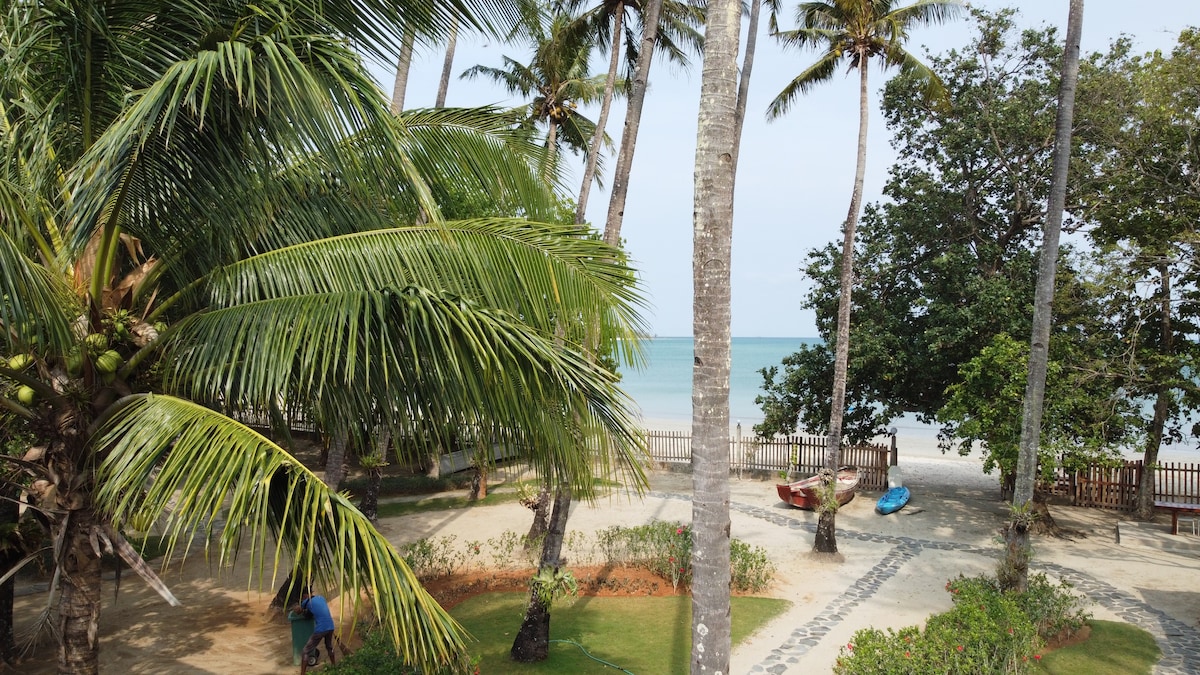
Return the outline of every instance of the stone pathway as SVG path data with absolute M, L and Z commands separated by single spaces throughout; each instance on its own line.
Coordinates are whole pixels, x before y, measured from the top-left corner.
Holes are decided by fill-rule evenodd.
M 957 542 L 939 541 L 857 532 L 839 528 L 839 537 L 891 547 L 869 571 L 848 585 L 846 589 L 807 622 L 794 629 L 786 640 L 761 661 L 753 666 L 749 672 L 779 674 L 800 669 L 803 657 L 860 605 L 869 602 L 882 586 L 923 551 L 955 551 L 993 558 L 996 550 Z M 1035 560 L 1030 569 L 1044 572 L 1066 581 L 1087 598 L 1117 615 L 1121 620 L 1140 627 L 1153 635 L 1163 655 L 1153 671 L 1156 675 L 1187 675 L 1200 673 L 1200 631 L 1141 600 L 1129 592 L 1117 588 L 1082 571 L 1053 563 L 1040 563 Z M 730 510 L 789 530 L 815 533 L 815 526 L 779 510 L 731 501 Z M 654 491 L 647 495 L 662 499 L 691 500 L 690 495 Z

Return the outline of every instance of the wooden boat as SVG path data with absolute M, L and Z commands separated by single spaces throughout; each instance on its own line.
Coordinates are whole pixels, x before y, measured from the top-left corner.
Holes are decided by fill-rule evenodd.
M 904 507 L 909 501 L 911 494 L 909 488 L 900 486 L 889 489 L 878 501 L 876 508 L 877 512 L 883 515 L 889 514 L 897 511 Z
M 815 510 L 819 500 L 817 489 L 820 485 L 820 478 L 819 474 L 791 483 L 777 484 L 777 490 L 781 499 L 789 505 L 802 509 Z M 843 505 L 849 502 L 853 498 L 859 482 L 858 469 L 854 466 L 845 466 L 838 469 L 835 490 L 835 496 L 839 505 Z

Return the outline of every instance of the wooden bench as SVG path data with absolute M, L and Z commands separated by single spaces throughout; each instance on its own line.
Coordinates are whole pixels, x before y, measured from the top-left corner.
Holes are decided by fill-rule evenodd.
M 1172 520 L 1171 534 L 1178 535 L 1178 517 L 1181 512 L 1187 513 L 1200 514 L 1200 504 L 1194 503 L 1170 502 L 1156 500 L 1154 503 L 1155 507 L 1169 510 L 1171 512 Z

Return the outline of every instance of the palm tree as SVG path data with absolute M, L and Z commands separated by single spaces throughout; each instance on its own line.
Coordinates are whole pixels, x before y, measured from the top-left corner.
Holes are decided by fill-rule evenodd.
M 522 119 L 522 125 L 530 130 L 542 124 L 546 127 L 545 143 L 549 156 L 548 170 L 556 166 L 560 147 L 564 144 L 576 152 L 585 152 L 597 125 L 579 112 L 579 106 L 596 101 L 603 90 L 604 78 L 589 76 L 589 62 L 592 46 L 584 25 L 565 13 L 551 13 L 548 8 L 525 1 L 521 5 L 526 17 L 521 30 L 535 48 L 530 62 L 526 65 L 508 56 L 503 57 L 504 67 L 477 65 L 465 71 L 461 77 L 469 79 L 484 77 L 501 85 L 510 93 L 520 95 L 530 100 Z
M 639 62 L 639 43 L 653 19 L 653 36 L 649 44 L 651 52 L 656 49 L 679 65 L 688 66 L 687 52 L 700 53 L 703 45 L 703 38 L 698 29 L 704 22 L 704 10 L 702 6 L 672 0 L 643 8 L 640 2 L 625 0 L 602 0 L 598 5 L 582 14 L 578 20 L 587 24 L 588 30 L 596 39 L 597 47 L 609 50 L 610 58 L 596 129 L 590 142 L 576 208 L 575 223 L 584 224 L 591 186 L 594 181 L 612 99 L 619 79 L 618 75 L 624 42 L 628 70 L 633 76 Z M 578 11 L 587 0 L 570 0 L 565 4 L 569 12 Z M 648 69 L 651 60 L 647 57 L 646 64 Z
M 693 383 L 693 504 L 692 527 L 696 539 L 693 551 L 692 636 L 691 673 L 728 673 L 731 647 L 729 589 L 730 580 L 729 449 L 729 379 L 731 359 L 730 317 L 731 309 L 730 274 L 735 167 L 729 159 L 737 156 L 739 141 L 736 132 L 738 81 L 737 62 L 740 28 L 741 4 L 735 0 L 716 0 L 708 5 L 706 44 L 698 120 L 694 196 L 693 316 L 694 352 Z
M 1034 302 L 1034 311 L 1026 390 L 1024 399 L 1020 445 L 1012 505 L 1013 515 L 1005 529 L 1006 555 L 998 577 L 1005 588 L 1022 592 L 1027 588 L 1030 551 L 1029 530 L 1036 476 L 1051 327 L 1053 319 L 1052 307 L 1063 212 L 1065 208 L 1069 164 L 1070 160 L 1075 94 L 1080 65 L 1080 38 L 1082 27 L 1083 0 L 1069 0 L 1068 22 L 1059 89 L 1052 174 Z M 1162 413 L 1156 403 L 1156 418 Z
M 274 442 L 233 417 L 282 418 L 306 410 L 336 434 L 375 419 L 390 433 L 426 450 L 446 440 L 442 429 L 468 430 L 519 453 L 561 484 L 589 489 L 593 468 L 622 470 L 636 483 L 642 476 L 631 455 L 639 445 L 614 375 L 583 357 L 581 323 L 602 326 L 606 336 L 629 337 L 641 329 L 632 274 L 607 247 L 575 228 L 504 219 L 443 223 L 433 196 L 439 183 L 523 201 L 533 213 L 552 210 L 553 196 L 537 178 L 541 154 L 487 111 L 420 111 L 396 119 L 355 52 L 405 32 L 405 14 L 390 2 L 262 4 L 211 2 L 162 7 L 136 2 L 44 2 L 5 11 L 0 38 L 0 337 L 10 358 L 0 366 L 0 404 L 36 440 L 16 465 L 27 473 L 34 507 L 48 521 L 61 583 L 56 585 L 60 673 L 96 673 L 101 549 L 115 551 L 171 601 L 173 597 L 123 537 L 126 528 L 156 518 L 166 525 L 171 555 L 202 532 L 221 562 L 242 551 L 262 578 L 277 572 L 335 590 L 353 608 L 367 592 L 379 621 L 406 660 L 428 671 L 461 658 L 466 649 L 459 627 L 421 588 L 396 551 L 349 502 Z
M 795 77 L 769 105 L 766 118 L 772 120 L 786 114 L 799 95 L 832 78 L 843 61 L 859 72 L 859 130 L 855 178 L 844 233 L 840 273 L 840 296 L 835 344 L 835 366 L 825 466 L 836 472 L 839 462 L 847 376 L 851 298 L 853 282 L 853 249 L 865 174 L 868 109 L 868 64 L 873 57 L 881 59 L 885 67 L 894 67 L 923 81 L 928 99 L 932 101 L 944 100 L 945 91 L 940 78 L 902 47 L 912 27 L 940 23 L 954 16 L 961 7 L 959 0 L 922 0 L 897 8 L 892 0 L 819 0 L 798 5 L 795 18 L 800 27 L 789 31 L 779 31 L 775 4 L 769 22 L 777 39 L 786 47 L 800 48 L 817 47 L 824 50 L 818 60 Z M 832 553 L 837 551 L 835 528 L 836 503 L 821 509 L 813 550 Z
M 614 246 L 620 246 L 621 230 L 628 187 L 648 82 L 652 58 L 660 38 L 661 18 L 664 12 L 671 12 L 674 17 L 667 22 L 679 26 L 679 31 L 686 34 L 688 42 L 695 36 L 694 46 L 696 53 L 703 53 L 703 35 L 695 31 L 687 32 L 682 25 L 691 21 L 689 5 L 676 3 L 668 3 L 663 0 L 646 0 L 642 8 L 642 24 L 641 39 L 631 82 L 623 132 L 614 170 L 609 204 L 604 231 L 604 240 Z M 707 11 L 706 7 L 695 7 L 695 21 L 702 25 Z M 673 52 L 678 52 L 677 48 L 667 47 Z

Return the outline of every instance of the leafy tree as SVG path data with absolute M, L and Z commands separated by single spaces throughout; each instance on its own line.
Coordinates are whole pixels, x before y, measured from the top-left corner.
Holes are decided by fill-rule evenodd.
M 1039 442 L 1038 478 L 1049 481 L 1060 461 L 1070 468 L 1111 458 L 1115 448 L 1127 440 L 1136 427 L 1128 423 L 1136 412 L 1136 405 L 1126 398 L 1118 382 L 1096 368 L 1117 345 L 1109 333 L 1094 337 L 1084 331 L 1059 331 L 1051 336 L 1051 357 L 1047 364 L 1046 402 L 1042 437 Z M 976 444 L 982 446 L 985 472 L 1000 469 L 1002 487 L 1011 494 L 1016 478 L 1025 386 L 1028 370 L 1029 346 L 1001 333 L 973 359 L 960 367 L 960 379 L 948 388 L 948 400 L 938 415 L 964 455 Z M 1056 302 L 1073 299 L 1061 295 Z
M 961 5 L 957 0 L 923 0 L 898 8 L 892 0 L 820 0 L 798 4 L 796 15 L 797 29 L 778 31 L 776 13 L 772 12 L 771 23 L 775 37 L 787 47 L 803 48 L 814 47 L 824 50 L 817 62 L 798 74 L 769 105 L 767 115 L 769 120 L 784 115 L 799 95 L 832 78 L 842 62 L 859 72 L 859 127 L 856 169 L 840 260 L 840 288 L 826 460 L 826 465 L 836 473 L 840 460 L 847 382 L 855 237 L 858 223 L 865 172 L 868 111 L 868 66 L 873 57 L 924 84 L 925 102 L 936 102 L 945 100 L 944 87 L 935 73 L 903 48 L 910 28 L 943 22 L 954 16 Z M 835 506 L 821 509 L 814 550 L 832 553 L 836 551 Z
M 872 437 L 901 413 L 914 413 L 923 421 L 935 421 L 961 366 L 977 356 L 998 334 L 1028 334 L 1036 264 L 1035 244 L 1048 185 L 1056 65 L 1062 50 L 1052 29 L 1015 33 L 1011 10 L 994 14 L 972 11 L 978 35 L 967 49 L 931 58 L 931 67 L 942 75 L 951 104 L 941 109 L 925 105 L 923 82 L 902 75 L 889 81 L 882 103 L 898 156 L 884 190 L 888 201 L 866 207 L 854 254 L 856 287 L 849 357 L 845 435 L 855 441 Z M 829 396 L 821 395 L 832 378 L 840 288 L 838 246 L 832 244 L 810 253 L 803 271 L 815 282 L 804 303 L 816 312 L 818 331 L 825 341 L 785 358 L 781 368 L 764 369 L 764 393 L 758 400 L 766 415 L 758 433 L 791 433 L 799 420 L 810 431 L 825 431 L 830 417 Z
M 423 591 L 396 551 L 351 504 L 275 443 L 231 417 L 311 412 L 327 430 L 347 433 L 370 420 L 421 450 L 443 443 L 446 429 L 469 430 L 522 454 L 543 474 L 586 492 L 594 467 L 624 469 L 637 482 L 637 438 L 613 374 L 582 356 L 582 325 L 599 325 L 604 337 L 632 337 L 640 325 L 631 270 L 581 229 L 502 219 L 442 223 L 432 187 L 470 176 L 469 189 L 519 194 L 528 214 L 554 208 L 536 169 L 540 152 L 496 128 L 489 112 L 441 111 L 395 119 L 350 44 L 378 55 L 411 25 L 409 13 L 391 3 L 192 3 L 165 8 L 140 2 L 66 3 L 47 0 L 8 8 L 0 37 L 0 339 L 10 357 L 0 368 L 0 402 L 37 444 L 16 465 L 29 474 L 34 508 L 48 521 L 62 580 L 57 592 L 60 673 L 96 673 L 100 588 L 99 548 L 114 550 L 169 599 L 174 598 L 122 536 L 125 528 L 161 517 L 169 535 L 168 558 L 200 532 L 223 562 L 241 551 L 260 575 L 268 568 L 341 592 L 350 605 L 368 593 L 385 632 L 405 661 L 428 670 L 460 659 L 466 649 L 458 626 Z
M 1073 169 L 1075 206 L 1095 246 L 1113 259 L 1116 272 L 1109 281 L 1111 330 L 1122 337 L 1125 348 L 1110 361 L 1110 375 L 1120 380 L 1130 396 L 1149 403 L 1143 413 L 1144 463 L 1135 515 L 1146 520 L 1153 518 L 1154 467 L 1162 443 L 1182 441 L 1188 419 L 1200 406 L 1200 394 L 1194 378 L 1198 356 L 1194 336 L 1197 332 L 1196 265 L 1191 249 L 1200 208 L 1200 192 L 1194 179 L 1198 146 L 1194 122 L 1200 111 L 1200 33 L 1189 28 L 1181 33 L 1177 46 L 1168 54 L 1132 55 L 1127 41 L 1117 41 L 1106 54 L 1094 56 L 1081 73 L 1078 132 L 1083 148 Z

